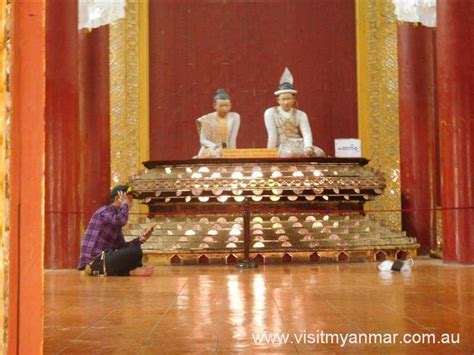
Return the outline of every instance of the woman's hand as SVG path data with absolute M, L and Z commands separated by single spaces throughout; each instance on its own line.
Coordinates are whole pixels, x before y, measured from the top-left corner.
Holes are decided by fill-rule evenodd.
M 153 226 L 143 232 L 139 239 L 141 243 L 143 243 L 147 241 L 150 237 L 156 225 L 153 225 Z
M 130 208 L 132 204 L 132 200 L 131 197 L 127 195 L 124 191 L 118 191 L 118 199 L 121 204 L 127 204 Z

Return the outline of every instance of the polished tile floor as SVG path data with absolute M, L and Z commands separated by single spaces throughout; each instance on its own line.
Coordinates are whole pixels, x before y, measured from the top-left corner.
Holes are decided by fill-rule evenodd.
M 417 260 L 411 273 L 377 272 L 376 264 L 268 265 L 252 270 L 240 270 L 230 266 L 159 266 L 151 278 L 115 277 L 105 278 L 82 276 L 77 271 L 46 271 L 45 276 L 45 325 L 44 354 L 110 354 L 251 353 L 416 353 L 470 354 L 474 352 L 474 267 L 445 264 L 438 260 Z M 441 343 L 450 340 L 452 344 Z

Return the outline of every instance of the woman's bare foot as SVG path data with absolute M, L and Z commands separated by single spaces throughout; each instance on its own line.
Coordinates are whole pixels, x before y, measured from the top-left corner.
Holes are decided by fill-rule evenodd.
M 152 265 L 145 265 L 147 266 L 143 266 L 130 271 L 130 276 L 151 276 L 154 270 L 154 266 Z

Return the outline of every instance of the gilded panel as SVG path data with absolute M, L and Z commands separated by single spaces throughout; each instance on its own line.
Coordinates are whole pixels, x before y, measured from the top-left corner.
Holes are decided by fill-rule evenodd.
M 357 51 L 359 126 L 359 134 L 362 140 L 364 156 L 370 159 L 372 167 L 381 171 L 387 177 L 387 187 L 384 194 L 379 199 L 368 204 L 367 210 L 385 210 L 378 215 L 385 220 L 389 226 L 397 230 L 401 230 L 401 213 L 391 211 L 401 209 L 399 131 L 398 63 L 397 49 L 397 23 L 392 3 L 388 0 L 361 0 L 356 2 L 357 26 Z
M 120 20 L 110 26 L 110 46 L 109 50 L 110 72 L 111 136 L 111 186 L 127 182 L 129 177 L 143 168 L 141 162 L 147 160 L 149 155 L 148 108 L 148 1 L 128 0 L 126 7 L 126 18 Z M 136 206 L 133 211 L 138 211 Z
M 10 71 L 10 58 L 11 49 L 9 21 L 8 20 L 11 16 L 11 2 L 7 0 L 0 0 L 0 42 L 2 45 L 0 49 L 0 152 L 0 257 L 0 317 L 1 321 L 0 330 L 1 337 L 0 344 L 0 354 L 5 352 L 7 338 L 6 319 L 8 304 L 8 292 L 6 283 L 8 270 L 9 230 L 9 180 L 10 142 L 11 108 L 11 96 L 8 79 Z

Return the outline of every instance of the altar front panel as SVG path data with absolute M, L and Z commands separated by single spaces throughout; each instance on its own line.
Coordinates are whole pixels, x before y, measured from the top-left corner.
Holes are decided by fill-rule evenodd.
M 385 182 L 383 175 L 369 167 L 367 159 L 349 158 L 248 158 L 244 159 L 197 159 L 170 161 L 149 161 L 144 163 L 146 168 L 143 172 L 133 175 L 129 183 L 136 197 L 142 203 L 148 205 L 150 213 L 128 224 L 123 234 L 130 241 L 152 225 L 156 227 L 148 242 L 143 247 L 147 261 L 160 264 L 228 263 L 252 259 L 257 262 L 288 262 L 292 261 L 313 262 L 379 261 L 388 258 L 399 258 L 414 257 L 419 246 L 414 239 L 401 232 L 388 228 L 372 213 L 366 214 L 363 208 L 365 202 L 375 199 L 383 193 Z
M 195 120 L 199 116 L 212 111 L 212 98 L 217 88 L 221 87 L 229 90 L 233 104 L 233 110 L 240 113 L 242 118 L 237 144 L 239 148 L 260 148 L 266 146 L 267 136 L 262 115 L 265 109 L 276 104 L 273 92 L 278 85 L 280 76 L 285 66 L 289 67 L 295 78 L 295 85 L 298 90 L 298 107 L 308 113 L 315 143 L 333 156 L 333 138 L 357 137 L 357 108 L 355 42 L 355 6 L 353 1 L 341 0 L 288 0 L 259 2 L 235 1 L 175 1 L 157 0 L 150 3 L 150 160 L 188 159 L 198 152 L 199 146 Z

